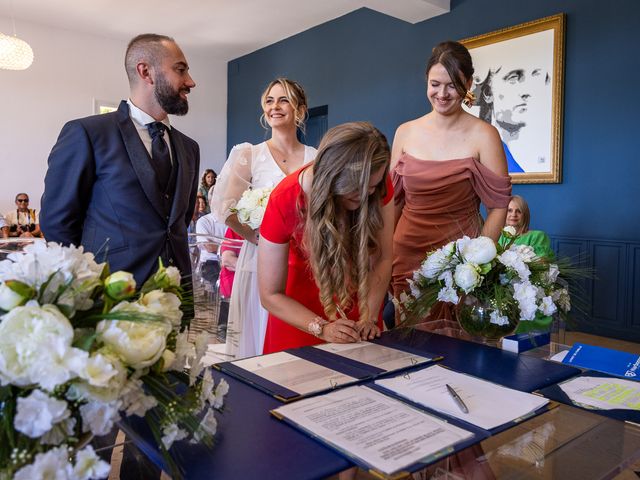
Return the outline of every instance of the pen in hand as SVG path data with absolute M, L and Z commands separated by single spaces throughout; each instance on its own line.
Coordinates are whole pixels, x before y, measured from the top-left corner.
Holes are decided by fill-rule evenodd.
M 449 384 L 445 384 L 448 392 L 462 412 L 466 414 L 470 413 L 468 408 L 462 399 L 458 394 Z

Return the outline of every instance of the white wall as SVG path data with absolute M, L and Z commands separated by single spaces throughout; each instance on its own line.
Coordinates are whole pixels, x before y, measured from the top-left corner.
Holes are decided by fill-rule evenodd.
M 18 36 L 28 42 L 34 50 L 35 58 L 33 65 L 25 71 L 0 70 L 0 212 L 5 213 L 15 207 L 13 200 L 16 193 L 24 191 L 30 195 L 31 207 L 39 210 L 48 155 L 64 123 L 69 120 L 93 114 L 93 99 L 115 102 L 128 97 L 128 85 L 123 65 L 123 59 L 127 41 L 114 40 L 20 21 L 16 24 Z M 211 59 L 201 52 L 190 53 L 189 48 L 183 48 L 196 84 L 190 96 L 190 113 L 184 117 L 171 117 L 172 124 L 199 142 L 201 150 L 201 169 L 213 168 L 219 171 L 226 154 L 227 61 Z M 10 35 L 11 20 L 0 16 L 0 31 Z

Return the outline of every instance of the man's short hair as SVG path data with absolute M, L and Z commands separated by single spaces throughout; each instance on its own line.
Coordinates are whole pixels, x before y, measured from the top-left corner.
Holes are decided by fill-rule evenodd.
M 125 56 L 125 67 L 130 84 L 137 78 L 137 72 L 136 67 L 139 62 L 145 61 L 154 66 L 158 64 L 164 52 L 164 46 L 161 42 L 166 41 L 176 43 L 172 37 L 156 34 L 148 33 L 136 36 L 129 42 Z

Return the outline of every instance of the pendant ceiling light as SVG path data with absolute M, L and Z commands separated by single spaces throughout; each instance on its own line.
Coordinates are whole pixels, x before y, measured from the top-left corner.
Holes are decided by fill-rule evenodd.
M 13 36 L 6 35 L 0 32 L 0 69 L 17 70 L 23 70 L 30 67 L 34 58 L 33 50 L 28 43 L 20 39 L 16 36 L 15 23 L 12 10 L 11 17 L 13 28 Z

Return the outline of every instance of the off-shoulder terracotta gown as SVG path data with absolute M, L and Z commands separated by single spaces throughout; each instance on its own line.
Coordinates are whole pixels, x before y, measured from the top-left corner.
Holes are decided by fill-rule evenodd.
M 480 201 L 488 208 L 507 208 L 511 197 L 511 177 L 497 175 L 473 158 L 465 158 L 440 161 L 422 160 L 403 152 L 392 173 L 395 204 L 404 203 L 401 215 L 396 226 L 393 242 L 394 256 L 392 274 L 393 295 L 397 297 L 408 288 L 407 280 L 420 265 L 427 253 L 465 235 L 476 237 L 481 233 L 482 219 L 479 211 Z M 432 331 L 437 330 L 460 329 L 452 320 L 449 305 L 441 304 L 434 307 L 423 327 Z

